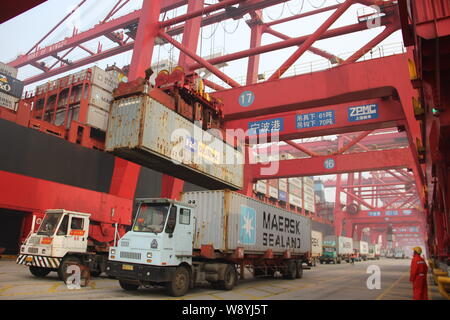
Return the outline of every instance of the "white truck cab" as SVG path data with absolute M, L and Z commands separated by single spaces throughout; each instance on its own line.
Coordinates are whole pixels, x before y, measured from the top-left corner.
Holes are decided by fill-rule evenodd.
M 192 264 L 193 252 L 193 241 L 195 224 L 194 217 L 194 207 L 187 204 L 167 199 L 137 199 L 138 209 L 131 231 L 127 232 L 120 240 L 117 247 L 110 247 L 109 258 L 106 273 L 119 279 L 121 285 L 124 289 L 138 287 L 140 283 L 161 283 L 170 281 L 178 267 L 184 265 L 189 269 Z
M 52 271 L 57 271 L 61 278 L 63 277 L 65 265 L 70 262 L 80 262 L 76 255 L 87 253 L 90 218 L 91 214 L 71 211 L 60 209 L 47 210 L 44 218 L 37 232 L 32 231 L 21 247 L 19 256 L 16 263 L 29 266 L 31 274 L 42 278 Z

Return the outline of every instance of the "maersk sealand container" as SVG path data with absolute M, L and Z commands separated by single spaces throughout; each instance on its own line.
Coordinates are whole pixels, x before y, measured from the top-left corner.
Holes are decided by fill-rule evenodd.
M 311 220 L 307 217 L 296 214 L 231 191 L 220 190 L 218 191 L 209 191 L 189 192 L 182 194 L 182 201 L 196 205 L 196 228 L 194 240 L 194 249 L 200 249 L 202 245 L 213 245 L 214 249 L 224 252 L 231 252 L 240 247 L 244 249 L 244 254 L 265 254 L 269 249 L 275 254 L 281 254 L 287 251 L 294 255 L 303 255 L 311 252 Z

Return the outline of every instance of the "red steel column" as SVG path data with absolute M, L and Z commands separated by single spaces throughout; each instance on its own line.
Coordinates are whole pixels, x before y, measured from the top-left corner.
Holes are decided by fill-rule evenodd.
M 251 29 L 250 50 L 261 46 L 262 37 L 264 29 L 264 25 L 262 24 L 261 15 L 262 11 L 260 9 L 252 15 L 252 19 L 248 23 Z M 247 73 L 247 85 L 255 84 L 258 80 L 259 67 L 260 59 L 260 55 L 256 55 L 249 57 Z
M 134 80 L 140 77 L 145 77 L 145 70 L 149 68 L 151 65 L 155 40 L 157 38 L 159 30 L 159 17 L 161 9 L 161 0 L 144 0 L 135 43 L 133 55 L 131 63 L 129 75 L 128 77 L 130 81 Z
M 334 221 L 335 235 L 337 236 L 341 236 L 342 234 L 342 226 L 344 218 L 344 212 L 342 211 L 341 204 L 341 200 L 340 198 L 341 194 L 342 174 L 337 174 L 336 179 L 336 188 L 334 214 Z M 338 140 L 338 149 L 342 147 L 343 145 L 343 140 L 339 135 Z
M 185 47 L 194 52 L 197 52 L 198 47 L 198 43 L 201 27 L 202 15 L 187 21 L 185 25 L 182 43 Z M 202 9 L 204 6 L 204 0 L 189 0 L 188 5 L 188 14 Z M 191 58 L 181 51 L 178 64 L 183 67 L 187 71 L 188 69 L 188 65 L 194 62 Z

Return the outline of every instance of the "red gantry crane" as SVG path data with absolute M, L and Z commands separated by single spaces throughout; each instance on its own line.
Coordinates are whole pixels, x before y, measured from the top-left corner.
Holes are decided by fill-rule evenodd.
M 420 235 L 427 227 L 428 242 L 432 254 L 441 257 L 448 255 L 448 211 L 445 206 L 448 200 L 445 154 L 446 91 L 442 90 L 447 75 L 444 71 L 447 60 L 441 53 L 448 39 L 448 10 L 443 1 L 411 1 L 413 16 L 409 16 L 405 1 L 349 0 L 267 22 L 263 19 L 263 10 L 287 0 L 225 0 L 210 4 L 202 0 L 144 0 L 141 9 L 116 18 L 117 14 L 129 1 L 118 0 L 105 17 L 96 25 L 85 31 L 74 30 L 73 34 L 54 44 L 43 45 L 45 39 L 75 11 L 70 13 L 25 54 L 10 62 L 12 67 L 32 66 L 41 73 L 24 80 L 25 84 L 31 84 L 124 52 L 133 51 L 128 76 L 130 81 L 144 76 L 151 63 L 155 48 L 168 42 L 180 51 L 178 63 L 187 74 L 203 68 L 222 81 L 204 80 L 214 97 L 222 101 L 226 129 L 249 130 L 250 135 L 245 138 L 247 152 L 255 137 L 286 142 L 280 149 L 293 155 L 294 159 L 278 160 L 278 173 L 268 175 L 263 173 L 264 164 L 247 162 L 244 168 L 244 194 L 253 196 L 253 183 L 259 180 L 335 174 L 336 199 L 334 209 L 335 234 L 360 235 L 364 228 L 372 228 L 372 241 L 390 228 L 418 227 Z M 203 28 L 229 19 L 245 20 L 251 33 L 248 49 L 206 59 L 197 53 L 200 32 Z M 346 35 L 350 41 L 351 36 L 368 29 L 376 29 L 381 31 L 348 57 L 344 58 L 321 49 L 317 41 Z M 117 161 L 109 194 L 130 199 L 132 186 L 137 184 L 139 167 L 126 161 Z M 323 13 L 330 14 L 312 34 L 291 37 L 275 30 L 276 25 L 317 16 Z M 407 47 L 399 54 L 370 57 L 370 52 L 385 39 L 402 28 Z M 292 66 L 308 51 L 327 60 L 329 66 L 323 70 L 292 75 Z M 286 61 L 280 61 L 278 69 L 264 77 L 260 73 L 260 56 L 286 48 L 295 48 Z M 359 14 L 357 23 L 334 27 L 335 22 L 354 4 L 369 6 L 377 5 L 378 11 Z M 241 59 L 247 59 L 245 84 L 235 80 L 216 66 Z M 162 182 L 162 197 L 177 198 L 183 188 L 183 181 L 164 174 Z M 335 135 L 334 141 L 296 142 L 302 139 Z M 29 125 L 29 119 L 19 115 L 27 103 L 23 102 L 13 120 Z M 160 17 L 178 8 L 185 8 L 184 13 L 165 19 Z M 262 38 L 267 33 L 281 40 L 263 45 Z M 81 143 L 82 138 L 71 141 L 92 148 L 102 149 L 98 143 Z M 97 51 L 87 48 L 84 43 L 98 39 Z M 84 51 L 84 57 L 72 59 L 70 54 L 77 49 Z M 112 47 L 103 50 L 105 38 L 114 43 Z M 347 203 L 341 203 L 341 193 L 347 194 Z M 61 138 L 74 137 L 62 130 Z M 426 6 L 428 15 L 422 15 L 421 6 Z M 82 7 L 86 1 L 81 1 L 75 9 Z M 433 102 L 426 101 L 427 97 L 433 97 Z M 361 172 L 370 172 L 369 178 Z M 182 34 L 181 42 L 175 39 Z M 347 182 L 342 178 L 347 173 Z

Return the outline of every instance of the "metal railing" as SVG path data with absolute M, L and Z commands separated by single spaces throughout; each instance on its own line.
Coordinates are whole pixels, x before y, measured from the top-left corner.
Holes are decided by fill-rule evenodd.
M 290 67 L 282 76 L 283 78 L 307 74 L 331 69 L 340 65 L 339 63 L 332 63 L 328 60 L 322 59 L 304 63 L 296 64 Z M 359 59 L 356 61 L 359 62 L 366 61 L 385 57 L 405 53 L 406 49 L 402 42 L 398 43 L 394 43 L 378 46 L 370 50 Z M 272 75 L 278 70 L 269 70 L 260 75 L 263 81 Z M 337 57 L 344 61 L 353 55 L 355 51 L 337 55 Z M 246 76 L 244 76 L 234 77 L 234 79 L 241 85 L 246 85 Z M 230 88 L 224 81 L 218 81 L 217 84 L 226 88 Z

